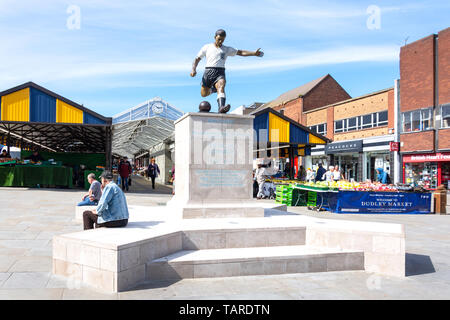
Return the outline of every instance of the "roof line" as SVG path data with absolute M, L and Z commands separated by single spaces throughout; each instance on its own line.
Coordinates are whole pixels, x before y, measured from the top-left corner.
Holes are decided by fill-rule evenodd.
M 31 81 L 30 81 L 23 84 L 4 91 L 0 92 L 0 96 L 6 95 L 23 89 L 31 87 L 41 91 L 51 96 L 86 112 L 102 120 L 107 122 L 108 125 L 112 123 L 112 117 L 105 117 L 92 110 L 89 109 L 69 99 L 63 97 L 58 94 L 43 87 Z
M 306 96 L 321 83 L 326 79 L 329 77 L 333 78 L 332 77 L 328 72 L 326 75 L 322 77 L 322 79 L 318 82 L 309 90 L 305 93 L 302 97 Z M 334 78 L 333 79 L 337 82 Z M 293 100 L 295 100 L 294 98 Z M 285 104 L 284 102 L 283 104 Z
M 305 96 L 310 92 L 320 83 L 324 80 L 329 77 L 333 77 L 328 73 L 327 74 L 316 79 L 310 81 L 302 85 L 302 86 L 291 89 L 281 94 L 276 98 L 271 100 L 271 101 L 265 103 L 259 107 L 255 111 L 259 109 L 263 110 L 263 109 L 271 107 L 275 107 L 286 104 L 301 97 Z M 298 88 L 305 86 L 310 83 L 318 80 L 319 79 L 321 80 L 319 81 L 304 94 L 302 95 L 297 95 L 295 98 L 285 101 L 273 106 L 268 106 L 271 104 L 282 96 Z
M 119 113 L 114 115 L 112 118 L 116 118 L 133 110 L 141 107 L 144 106 L 144 105 L 154 101 L 161 101 L 165 103 L 170 107 L 183 114 L 184 114 L 184 112 L 175 107 L 165 100 L 158 96 L 155 97 L 138 104 Z
M 383 89 L 378 91 L 367 94 L 357 97 L 345 100 L 331 104 L 317 108 L 313 109 L 314 110 L 305 111 L 302 113 L 306 114 L 314 112 L 320 110 L 327 109 L 325 108 L 336 106 L 353 101 L 355 101 L 361 99 L 367 98 L 374 95 L 389 91 L 394 89 L 394 87 L 390 87 L 390 88 Z
M 276 106 L 284 105 L 288 103 L 297 99 L 302 98 L 306 96 L 315 88 L 327 78 L 332 76 L 329 74 L 328 74 L 324 76 L 323 75 L 322 79 L 309 90 L 303 95 L 301 95 L 296 98 L 289 100 L 286 101 Z M 344 90 L 345 92 L 345 89 Z

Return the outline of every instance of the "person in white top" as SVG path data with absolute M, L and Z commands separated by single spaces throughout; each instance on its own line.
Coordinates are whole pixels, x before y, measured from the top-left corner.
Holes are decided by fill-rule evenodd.
M 225 105 L 226 98 L 225 93 L 226 78 L 225 77 L 225 62 L 228 56 L 233 56 L 237 55 L 242 56 L 257 56 L 261 57 L 265 54 L 259 49 L 255 51 L 238 50 L 234 48 L 223 45 L 223 43 L 226 37 L 226 32 L 220 28 L 215 34 L 215 41 L 216 42 L 204 45 L 198 53 L 193 63 L 192 70 L 190 74 L 192 78 L 197 74 L 196 69 L 200 60 L 204 57 L 206 57 L 206 65 L 204 74 L 202 79 L 201 96 L 206 97 L 212 93 L 217 91 L 217 98 L 219 110 L 219 113 L 227 113 L 230 109 L 230 104 Z
M 329 166 L 329 170 L 325 173 L 325 180 L 328 182 L 330 182 L 334 180 L 334 166 Z
M 312 168 L 308 168 L 306 172 L 306 181 L 309 182 L 313 181 L 314 179 L 314 171 L 310 169 Z
M 338 166 L 335 166 L 333 173 L 333 179 L 334 181 L 338 181 L 341 180 L 341 173 Z

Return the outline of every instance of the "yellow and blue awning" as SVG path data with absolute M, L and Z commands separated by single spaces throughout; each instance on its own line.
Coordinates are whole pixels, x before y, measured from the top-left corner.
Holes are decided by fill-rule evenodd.
M 104 117 L 76 103 L 58 95 L 32 82 L 29 82 L 24 84 L 2 92 L 0 92 L 0 121 L 22 122 L 45 123 L 89 124 L 110 125 L 112 121 L 111 118 Z
M 60 152 L 105 153 L 109 160 L 111 152 L 111 128 L 112 118 L 105 117 L 89 109 L 44 88 L 32 82 L 28 82 L 19 86 L 0 92 L 0 143 L 2 144 L 27 149 L 42 148 L 49 151 Z
M 281 144 L 287 144 L 298 147 L 298 155 L 307 155 L 304 150 L 316 145 L 324 145 L 331 141 L 331 140 L 319 134 L 313 132 L 308 128 L 293 120 L 270 108 L 266 108 L 254 114 L 254 128 L 256 132 L 257 142 L 264 142 L 270 144 L 276 143 Z

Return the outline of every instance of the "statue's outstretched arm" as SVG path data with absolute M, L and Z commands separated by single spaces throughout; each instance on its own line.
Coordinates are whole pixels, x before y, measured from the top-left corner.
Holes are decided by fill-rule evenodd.
M 261 51 L 261 48 L 260 48 L 255 51 L 239 50 L 237 51 L 236 55 L 243 56 L 257 56 L 261 57 L 265 54 Z

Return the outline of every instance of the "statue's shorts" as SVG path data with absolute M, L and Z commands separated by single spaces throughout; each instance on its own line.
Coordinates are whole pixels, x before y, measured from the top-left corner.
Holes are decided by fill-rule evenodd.
M 202 83 L 200 84 L 204 87 L 210 88 L 213 92 L 217 92 L 216 88 L 215 87 L 216 82 L 220 80 L 221 79 L 226 79 L 225 74 L 225 68 L 211 67 L 206 67 L 202 79 Z

